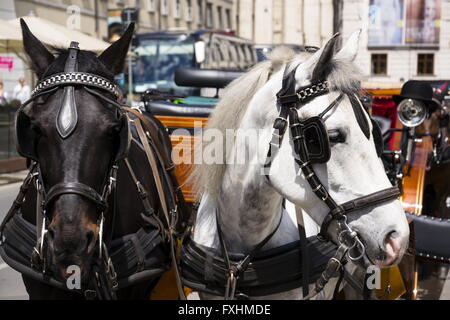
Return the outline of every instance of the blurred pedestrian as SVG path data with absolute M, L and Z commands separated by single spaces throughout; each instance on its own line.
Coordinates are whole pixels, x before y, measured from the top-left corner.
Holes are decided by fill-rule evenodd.
M 3 105 L 7 103 L 8 98 L 7 93 L 4 89 L 4 85 L 3 82 L 0 81 L 0 105 Z
M 25 79 L 26 78 L 22 77 L 17 81 L 19 82 L 15 87 L 13 93 L 13 98 L 21 101 L 21 103 L 23 103 L 30 98 L 30 87 L 26 84 Z

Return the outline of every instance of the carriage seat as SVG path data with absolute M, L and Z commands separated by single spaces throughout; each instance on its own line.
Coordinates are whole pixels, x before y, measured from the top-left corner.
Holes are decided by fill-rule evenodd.
M 412 218 L 414 222 L 415 250 L 418 257 L 426 259 L 436 260 L 440 262 L 450 263 L 450 237 L 448 236 L 450 233 L 450 219 L 444 219 L 423 215 L 417 215 L 406 213 L 407 218 Z
M 195 104 L 179 103 L 177 104 L 161 100 L 156 101 L 150 101 L 145 104 L 146 111 L 156 116 L 162 116 L 195 117 L 208 118 L 215 106 L 215 104 Z

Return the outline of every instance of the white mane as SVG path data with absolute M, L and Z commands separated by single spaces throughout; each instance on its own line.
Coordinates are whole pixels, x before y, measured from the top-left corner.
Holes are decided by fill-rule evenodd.
M 302 63 L 312 55 L 311 53 L 303 53 L 297 54 L 291 49 L 287 47 L 281 46 L 274 49 L 268 57 L 269 59 L 258 64 L 243 75 L 232 82 L 227 86 L 220 100 L 209 119 L 206 129 L 214 128 L 219 130 L 224 134 L 227 129 L 236 129 L 240 127 L 242 118 L 251 100 L 256 93 L 270 78 L 274 74 L 280 71 L 283 66 L 288 62 L 290 63 L 290 68 L 293 69 Z M 352 60 L 338 57 L 332 60 L 329 66 L 330 70 L 327 80 L 331 90 L 338 90 L 345 93 L 357 93 L 360 89 L 360 80 L 361 74 L 359 70 Z M 207 164 L 203 163 L 195 166 L 191 177 L 194 187 L 199 195 L 206 189 L 211 196 L 217 195 L 226 169 L 225 153 L 224 151 L 222 164 Z M 203 147 L 209 143 L 205 143 Z

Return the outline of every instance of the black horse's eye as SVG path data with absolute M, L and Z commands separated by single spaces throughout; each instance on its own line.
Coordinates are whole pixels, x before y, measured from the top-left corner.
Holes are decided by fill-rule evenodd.
M 346 140 L 345 134 L 340 130 L 339 129 L 335 129 L 333 130 L 329 130 L 328 133 L 330 143 L 344 143 Z

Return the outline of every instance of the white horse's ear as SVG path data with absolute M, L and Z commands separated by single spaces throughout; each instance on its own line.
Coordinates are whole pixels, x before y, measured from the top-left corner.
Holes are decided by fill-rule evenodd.
M 336 45 L 340 36 L 337 32 L 332 38 L 327 41 L 327 43 L 310 58 L 308 60 L 305 64 L 310 64 L 311 68 L 314 68 L 311 72 L 311 81 L 314 82 L 321 81 L 326 78 L 331 68 L 331 63 L 330 65 L 331 60 L 335 54 L 336 49 Z
M 351 34 L 344 46 L 339 51 L 335 56 L 336 61 L 337 60 L 341 60 L 354 61 L 357 55 L 359 46 L 359 42 L 362 29 L 360 29 Z

